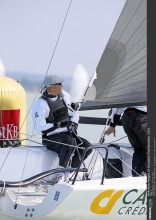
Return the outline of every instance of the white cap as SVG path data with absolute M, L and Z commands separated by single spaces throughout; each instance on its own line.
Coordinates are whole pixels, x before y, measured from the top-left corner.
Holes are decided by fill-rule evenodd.
M 49 87 L 55 84 L 64 82 L 65 80 L 60 78 L 56 75 L 50 75 L 46 77 L 44 81 L 45 86 L 48 87 Z

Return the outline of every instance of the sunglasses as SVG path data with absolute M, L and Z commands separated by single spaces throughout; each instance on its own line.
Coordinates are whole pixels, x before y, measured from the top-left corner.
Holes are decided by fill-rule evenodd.
M 63 84 L 61 83 L 57 83 L 55 84 L 49 84 L 52 85 L 57 85 L 61 86 Z

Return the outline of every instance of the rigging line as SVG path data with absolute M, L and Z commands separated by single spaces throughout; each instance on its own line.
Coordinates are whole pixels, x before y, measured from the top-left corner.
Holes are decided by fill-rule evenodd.
M 46 139 L 43 138 L 43 140 L 49 141 L 50 142 L 59 143 L 60 144 L 69 146 L 74 148 L 78 148 L 84 150 L 86 149 L 83 147 L 79 147 L 80 144 L 77 146 L 72 145 L 64 143 L 59 142 Z M 38 137 L 38 139 L 39 139 L 39 138 Z
M 83 147 L 79 147 L 80 144 L 81 146 L 81 143 L 77 146 L 72 145 L 64 143 L 51 140 L 50 140 L 43 138 L 35 137 L 38 139 L 42 139 L 53 143 L 57 143 L 68 146 L 75 148 L 78 148 L 84 150 L 86 149 Z M 28 138 L 28 140 L 29 140 L 29 139 Z
M 33 105 L 39 93 L 39 91 L 38 91 L 31 105 L 29 110 L 28 111 L 24 120 L 20 128 L 19 133 L 22 128 L 24 124 L 24 123 L 26 120 L 28 116 Z
M 50 62 L 48 66 L 48 68 L 45 75 L 44 79 L 44 81 L 48 73 L 50 66 L 52 62 L 53 56 L 54 58 L 54 54 L 56 50 L 56 48 L 57 46 L 62 32 L 66 19 L 72 2 L 72 0 L 70 2 L 65 16 L 61 29 L 56 43 L 55 46 L 52 56 L 50 60 Z M 24 120 L 23 124 L 22 124 L 20 129 L 21 129 L 30 111 L 38 95 L 40 90 L 39 90 L 33 102 L 32 101 L 32 105 L 31 105 L 29 110 L 27 114 L 25 119 Z
M 110 144 L 120 140 L 125 138 L 126 137 L 128 136 L 125 136 L 121 138 L 114 141 L 107 143 Z
M 2 89 L 1 91 L 1 99 L 0 112 L 1 112 L 0 115 L 0 126 L 1 124 L 3 128 L 3 126 L 2 113 L 2 107 L 3 109 L 2 104 Z M 2 132 L 2 138 L 3 138 L 3 130 Z M 4 146 L 4 141 L 2 142 L 3 144 L 3 148 Z M 2 139 L 2 140 L 3 140 L 3 139 Z
M 99 149 L 95 151 L 94 150 L 94 154 L 89 164 L 88 169 L 89 171 L 89 169 L 91 170 L 87 173 L 90 173 L 92 170 L 91 176 L 92 178 L 93 171 L 95 166 L 95 162 L 96 163 L 99 151 Z M 104 138 L 105 134 L 104 133 L 110 117 L 112 112 L 112 108 L 108 113 L 108 115 L 107 120 L 102 133 L 100 138 L 99 143 L 100 144 L 102 145 L 103 141 L 104 143 Z M 91 165 L 92 162 L 92 167 Z M 93 160 L 94 158 L 94 162 Z
M 44 80 L 46 77 L 48 72 L 53 58 L 58 42 L 61 35 L 62 29 L 63 31 L 63 26 L 64 26 L 67 15 L 71 4 L 72 0 L 71 0 L 66 14 L 65 18 L 63 22 L 63 25 L 62 25 L 60 33 L 55 46 L 50 62 L 48 67 Z M 32 139 L 32 135 L 31 138 L 28 149 L 26 158 L 25 163 L 23 169 L 22 175 L 21 178 L 21 182 L 23 177 L 23 176 L 26 164 L 26 163 L 28 156 L 31 143 Z M 21 129 L 28 115 L 33 104 L 34 103 L 37 96 L 39 92 L 38 92 L 28 112 L 24 121 L 23 122 L 23 123 L 20 129 Z M 16 205 L 18 194 L 19 196 L 19 190 L 20 186 L 18 189 L 18 192 L 16 198 L 15 203 Z M 36 119 L 33 127 L 33 131 L 32 134 L 33 134 L 36 122 Z M 39 104 L 38 107 L 39 109 Z
M 65 18 L 62 25 L 57 41 L 55 47 L 51 58 L 50 61 L 47 71 L 45 75 L 44 79 L 44 81 L 48 73 L 52 60 L 54 56 L 54 54 L 56 50 L 57 45 L 59 41 L 63 28 L 68 14 L 70 6 L 72 2 L 72 0 L 71 0 L 67 10 L 67 12 L 65 16 Z M 21 178 L 21 182 L 23 177 L 23 176 L 26 164 L 26 163 L 28 156 L 29 150 L 28 148 L 28 150 L 24 166 Z M 17 197 L 16 195 L 15 205 L 17 203 L 17 199 L 19 194 L 19 190 L 20 186 L 18 189 Z M 26 119 L 26 117 L 21 127 L 21 129 L 23 125 Z M 35 124 L 34 122 L 33 130 L 34 132 Z M 32 108 L 32 106 L 35 101 L 35 99 L 34 99 L 34 100 L 31 106 Z M 36 96 L 36 97 L 34 97 L 36 98 L 38 94 L 40 92 L 38 92 Z M 31 142 L 31 140 L 29 146 L 30 149 Z M 28 112 L 29 113 L 31 108 L 30 108 Z M 31 139 L 32 141 L 32 136 Z M 32 133 L 33 135 L 33 132 Z
M 93 166 L 92 168 L 93 164 L 95 168 L 95 161 L 96 163 L 95 159 L 97 160 L 98 155 L 96 154 L 100 153 L 99 148 L 97 151 L 95 148 L 96 153 L 95 151 L 94 154 L 91 160 L 95 157 L 96 157 L 92 163 L 91 161 L 89 165 L 90 165 L 90 172 L 88 168 L 89 174 L 92 172 L 93 175 Z M 110 144 L 125 138 L 126 137 L 128 136 L 125 136 L 121 138 L 111 142 L 110 142 L 106 144 Z M 92 165 L 92 166 L 91 167 L 91 165 Z
M 120 154 L 121 158 L 120 158 L 109 148 L 108 150 L 112 152 L 115 156 L 123 162 L 131 169 L 131 167 L 122 160 L 122 156 L 120 151 L 118 149 L 118 151 Z M 117 169 L 110 163 L 109 162 L 108 160 L 107 163 L 118 172 L 124 176 L 125 177 L 124 173 L 121 172 Z M 103 159 L 103 156 L 101 152 L 99 150 L 99 153 Z M 101 160 L 100 161 L 101 163 Z M 93 171 L 92 170 L 92 172 L 93 172 Z M 92 175 L 91 176 L 92 178 Z
M 95 166 L 98 156 L 99 152 L 99 150 L 98 148 L 95 152 L 94 150 L 94 161 L 91 161 L 90 163 L 90 167 L 88 167 L 88 173 L 91 174 L 90 179 L 92 177 Z
M 134 169 L 131 168 L 133 167 L 131 167 L 122 159 L 122 155 L 120 151 L 118 149 L 118 151 L 120 154 L 121 158 L 114 152 L 110 149 L 112 148 L 108 148 L 108 152 L 109 151 L 114 155 L 122 162 L 129 168 L 130 168 L 130 170 L 133 170 L 136 174 L 140 176 L 139 172 L 138 174 Z M 121 174 L 125 177 L 124 173 L 122 173 L 113 166 L 107 161 L 107 163 Z M 99 150 L 99 153 L 103 159 L 103 156 L 101 152 Z
M 100 144 L 102 145 L 103 141 L 104 143 L 104 138 L 105 134 L 104 133 L 108 122 L 110 117 L 111 111 L 111 109 L 108 114 L 108 117 L 104 128 L 102 134 L 100 138 L 99 143 Z M 95 166 L 95 162 L 96 163 L 99 151 L 99 148 L 98 150 L 94 152 L 94 161 L 92 163 L 92 167 L 90 169 L 91 169 L 90 173 L 92 170 L 91 176 L 92 178 L 93 171 Z M 88 169 L 90 168 L 89 167 L 91 163 L 90 163 L 88 167 Z
M 71 145 L 63 143 L 50 140 L 38 137 L 35 138 L 39 139 L 42 140 L 42 139 L 47 141 L 61 144 L 73 147 L 75 148 L 75 146 L 73 145 Z M 77 136 L 78 138 L 81 142 L 80 144 L 78 144 L 76 148 L 78 148 L 83 150 L 86 148 L 82 147 L 79 147 L 82 143 L 81 138 L 80 140 L 79 136 Z M 38 135 L 39 134 L 34 134 L 33 136 L 25 134 L 26 133 L 19 133 L 30 137 L 36 136 L 34 135 Z M 28 139 L 23 139 L 19 141 L 29 140 L 30 142 L 30 139 L 26 138 Z M 38 142 L 32 141 L 36 143 Z M 11 146 L 10 150 L 12 148 Z M 9 130 L 12 131 L 14 130 Z
M 23 140 L 19 140 L 22 141 L 27 140 L 37 144 L 40 144 L 42 148 L 44 146 L 40 143 L 35 141 L 33 141 L 29 139 L 21 139 Z M 39 146 L 38 145 L 38 147 L 39 147 Z
M 76 138 L 73 137 L 73 139 L 76 145 L 75 147 L 76 147 L 70 157 L 69 161 L 70 161 L 70 159 L 72 164 L 73 155 L 74 157 L 74 152 L 77 150 L 78 155 L 80 162 L 82 157 L 79 151 L 79 146 L 83 144 L 83 142 L 81 138 L 76 134 L 77 133 L 73 131 L 74 135 L 80 140 L 80 142 L 78 145 L 77 142 Z M 86 167 L 84 161 L 82 161 L 83 164 L 86 169 Z
M 30 147 L 30 145 L 29 145 L 26 157 L 23 169 L 21 177 L 20 183 L 22 183 L 22 181 L 25 169 L 28 156 Z M 17 202 L 17 201 L 19 193 L 20 186 L 19 185 L 18 190 L 16 195 L 15 204 L 16 206 Z
M 13 145 L 9 140 L 10 139 L 5 139 L 9 141 L 7 142 L 9 142 L 11 147 L 10 148 L 6 156 L 4 161 L 3 162 L 1 167 L 0 170 L 1 171 L 9 155 Z M 19 133 L 18 131 L 18 134 L 22 134 L 24 133 Z M 5 130 L 7 130 L 6 127 Z M 9 130 L 12 131 L 14 130 Z M 26 140 L 25 138 L 24 140 Z M 26 134 L 25 133 L 25 135 L 26 135 Z M 31 137 L 31 136 L 30 135 L 30 137 Z M 30 143 L 31 145 L 31 142 Z M 30 146 L 30 145 L 29 144 L 29 146 Z M 26 160 L 27 160 L 27 159 L 26 158 Z
M 111 164 L 112 163 L 107 162 L 109 165 L 119 173 L 123 175 L 122 176 L 126 177 L 125 176 L 124 173 L 121 172 Z
M 22 134 L 29 137 L 33 137 L 39 134 L 37 134 L 37 133 L 33 135 L 26 134 L 26 133 L 21 132 L 18 134 Z M 11 144 L 11 142 L 9 140 L 10 139 L 6 139 L 4 140 L 8 140 L 8 143 L 9 141 L 11 146 L 13 146 L 15 144 Z M 9 131 L 14 132 L 14 130 L 9 129 L 9 130 Z M 21 139 L 23 140 L 19 140 L 21 141 L 28 140 L 26 139 Z M 8 129 L 4 128 L 6 129 L 4 130 L 8 130 Z
M 99 148 L 98 150 L 95 149 L 93 150 L 95 150 L 94 153 L 94 154 L 91 160 L 89 166 L 91 167 L 88 167 L 88 172 L 86 172 L 90 175 L 91 173 L 91 175 L 90 179 L 92 176 L 93 172 L 98 155 L 99 151 Z
M 0 126 L 1 124 L 3 128 L 2 112 L 2 89 L 1 91 L 1 99 L 0 112 Z M 7 159 L 9 154 L 11 150 L 11 148 L 10 148 L 7 154 L 5 159 L 2 164 L 0 168 L 0 172 L 2 170 L 3 166 L 5 163 L 6 159 Z M 4 149 L 4 143 L 3 139 L 2 140 L 3 146 Z M 7 140 L 8 140 L 8 141 L 10 144 L 11 146 L 11 141 L 10 143 L 9 139 L 5 139 Z M 3 132 L 2 130 L 2 139 L 3 138 Z
M 88 172 L 89 174 L 91 173 L 91 177 L 92 177 L 93 171 L 94 170 L 95 164 L 97 160 L 97 158 L 99 153 L 99 149 L 94 149 L 94 153 L 91 160 L 90 160 L 89 166 L 88 166 Z M 91 172 L 92 172 L 92 173 Z
M 94 160 L 93 162 L 92 160 L 92 167 L 90 164 L 90 171 L 87 173 L 91 174 L 91 177 L 89 178 L 92 178 L 93 173 L 95 166 L 98 156 L 99 152 L 99 149 L 98 149 L 93 153 L 95 153 Z M 89 171 L 89 168 L 88 169 Z
M 12 148 L 12 144 L 8 139 L 9 144 L 10 142 L 11 147 L 10 147 L 8 152 L 0 168 L 0 172 L 1 171 L 9 155 Z
M 52 61 L 56 48 L 60 37 L 65 23 L 69 10 L 72 2 L 72 0 L 71 0 L 68 7 L 64 20 L 59 34 L 55 47 L 50 61 L 47 71 L 45 76 L 46 78 L 46 74 L 47 75 Z
M 90 173 L 90 171 L 95 164 L 97 157 L 99 148 L 98 150 L 96 149 L 94 149 L 94 152 L 92 157 L 88 166 L 88 173 Z
M 27 160 L 28 158 L 29 153 L 30 149 L 31 141 L 32 143 L 32 137 L 34 136 L 31 136 L 31 139 L 28 147 L 27 154 L 25 159 L 25 163 L 24 164 L 22 173 L 20 183 L 22 183 L 22 181 L 25 169 Z M 17 200 L 19 195 L 20 187 L 21 187 L 19 184 L 17 194 L 16 195 L 15 202 L 14 203 L 16 207 L 17 204 Z M 32 134 L 33 134 L 35 125 L 34 123 Z
M 122 161 L 120 162 L 122 162 L 133 171 L 138 175 L 140 176 L 140 174 L 138 173 L 124 161 L 122 158 L 118 157 L 119 156 L 115 153 L 109 148 L 108 150 L 113 154 L 120 160 Z M 120 152 L 120 154 L 121 154 L 121 153 Z

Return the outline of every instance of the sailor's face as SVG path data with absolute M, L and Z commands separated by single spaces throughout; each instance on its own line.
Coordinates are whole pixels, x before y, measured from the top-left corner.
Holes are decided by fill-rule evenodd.
M 52 95 L 55 95 L 56 96 L 60 94 L 63 86 L 62 83 L 56 83 L 58 84 L 54 84 L 49 87 L 47 87 L 47 92 Z
M 56 95 L 60 94 L 63 86 L 62 83 L 57 83 L 59 84 L 55 84 L 52 86 L 54 91 Z

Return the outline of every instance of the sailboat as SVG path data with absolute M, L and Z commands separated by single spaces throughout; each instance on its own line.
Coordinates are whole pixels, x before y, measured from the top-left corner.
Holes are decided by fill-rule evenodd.
M 0 149 L 0 219 L 7 220 L 23 219 L 44 220 L 78 220 L 85 219 L 94 220 L 107 219 L 112 220 L 117 219 L 124 219 L 143 220 L 147 219 L 147 176 L 132 177 L 131 172 L 131 168 L 133 149 L 130 144 L 116 144 L 104 143 L 104 136 L 102 131 L 101 137 L 98 143 L 93 144 L 93 151 L 83 164 L 83 156 L 78 168 L 58 168 L 58 155 L 54 152 L 50 151 L 44 146 L 20 146 L 19 141 L 23 141 L 18 136 L 12 143 L 12 147 L 3 147 L 10 143 L 6 136 L 2 141 L 3 145 Z M 121 107 L 143 105 L 147 104 L 146 90 L 147 86 L 147 58 L 146 27 L 147 15 L 146 10 L 147 4 L 147 0 L 127 0 L 108 42 L 86 91 L 84 95 L 84 102 L 76 103 L 79 111 L 83 111 Z M 105 125 L 109 123 L 109 117 L 106 119 L 83 117 L 80 118 L 80 123 L 92 124 L 101 124 Z M 55 183 L 56 174 L 61 171 L 71 171 L 69 182 Z M 1 122 L 1 139 L 5 129 Z M 1 118 L 3 114 L 1 109 Z M 2 110 L 3 103 L 1 103 Z

